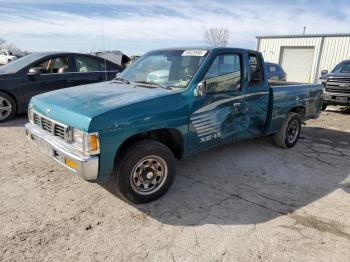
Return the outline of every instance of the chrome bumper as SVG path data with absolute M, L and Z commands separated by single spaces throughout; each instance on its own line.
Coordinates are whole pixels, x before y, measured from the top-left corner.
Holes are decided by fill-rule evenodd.
M 350 105 L 350 95 L 349 93 L 345 93 L 327 92 L 327 91 L 323 93 L 323 101 L 329 104 Z
M 80 176 L 86 180 L 96 180 L 98 175 L 99 157 L 97 156 L 87 156 L 76 150 L 70 146 L 60 139 L 46 132 L 37 126 L 28 122 L 25 126 L 27 136 L 40 150 L 53 159 L 65 167 L 72 172 Z M 71 166 L 67 165 L 67 163 L 71 163 Z

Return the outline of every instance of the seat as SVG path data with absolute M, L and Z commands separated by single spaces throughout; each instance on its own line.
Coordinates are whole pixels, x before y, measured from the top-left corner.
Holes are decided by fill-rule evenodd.
M 59 59 L 61 63 L 61 67 L 58 69 L 57 73 L 63 73 L 68 72 L 68 59 L 66 58 L 57 58 Z
M 79 72 L 83 73 L 88 72 L 88 70 L 86 66 L 81 66 L 79 70 Z

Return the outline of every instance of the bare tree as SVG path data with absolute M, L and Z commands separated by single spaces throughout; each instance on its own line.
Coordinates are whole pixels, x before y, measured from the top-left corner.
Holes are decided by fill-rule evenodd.
M 11 43 L 9 43 L 5 40 L 1 38 L 0 39 L 0 49 L 7 49 L 13 51 L 19 52 L 22 51 L 18 48 L 17 47 L 15 44 Z
M 4 47 L 6 47 L 6 49 L 10 50 L 14 50 L 12 51 L 17 50 L 18 50 L 17 46 L 11 43 L 9 44 L 8 44 Z
M 0 38 L 0 48 L 4 45 L 6 41 L 4 39 Z
M 227 28 L 219 27 L 221 28 L 214 27 L 216 28 L 211 28 L 206 31 L 204 35 L 204 38 L 206 42 L 209 46 L 219 47 L 219 46 L 223 47 L 226 46 L 230 37 L 230 33 L 228 29 Z

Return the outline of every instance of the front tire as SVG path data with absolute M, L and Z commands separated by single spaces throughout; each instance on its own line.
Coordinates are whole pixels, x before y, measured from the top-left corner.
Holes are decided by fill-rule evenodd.
M 277 146 L 284 148 L 290 148 L 294 146 L 297 142 L 300 134 L 301 128 L 301 118 L 299 114 L 291 112 L 289 112 L 285 120 L 282 125 L 281 129 L 275 134 L 274 141 Z
M 7 94 L 2 92 L 0 92 L 0 122 L 4 122 L 12 118 L 13 118 L 16 113 L 16 104 L 13 98 Z
M 175 159 L 173 154 L 168 147 L 159 142 L 151 140 L 143 140 L 132 145 L 122 153 L 120 157 L 116 159 L 116 165 L 114 177 L 117 192 L 125 199 L 134 203 L 146 203 L 157 199 L 166 193 L 174 181 L 176 169 L 175 166 Z

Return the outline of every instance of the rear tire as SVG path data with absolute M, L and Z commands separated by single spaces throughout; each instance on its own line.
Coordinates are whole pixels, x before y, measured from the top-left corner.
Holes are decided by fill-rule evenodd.
M 157 199 L 166 193 L 174 181 L 176 171 L 175 164 L 175 159 L 173 154 L 168 147 L 159 142 L 151 140 L 143 140 L 132 145 L 122 153 L 120 157 L 116 159 L 116 166 L 114 175 L 116 191 L 125 199 L 134 203 L 146 203 Z
M 0 122 L 4 122 L 9 120 L 15 116 L 16 112 L 16 104 L 13 98 L 9 95 L 5 93 L 1 92 L 0 93 Z
M 285 120 L 282 125 L 281 129 L 275 134 L 274 141 L 277 146 L 284 148 L 290 148 L 294 146 L 297 142 L 300 134 L 301 128 L 301 118 L 299 114 L 291 112 L 289 112 Z
M 327 104 L 325 103 L 323 103 L 321 109 L 321 111 L 325 111 L 327 107 Z

